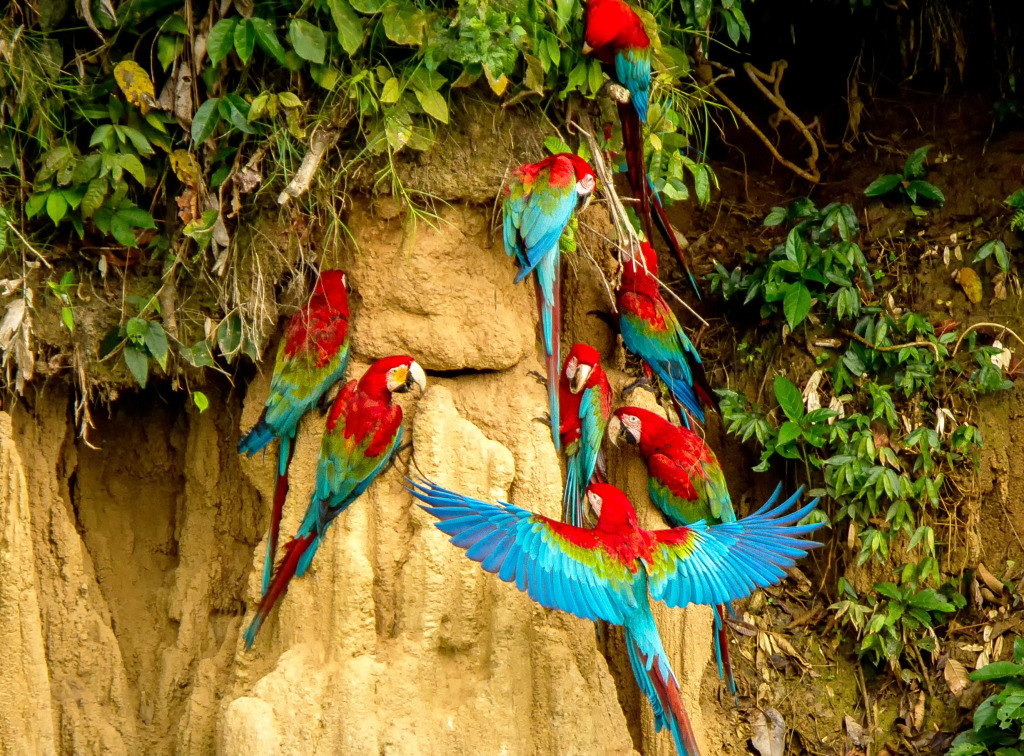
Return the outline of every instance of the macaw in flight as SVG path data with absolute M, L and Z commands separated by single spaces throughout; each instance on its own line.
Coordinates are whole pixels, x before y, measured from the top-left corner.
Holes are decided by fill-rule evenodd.
M 487 571 L 515 585 L 544 607 L 565 611 L 583 619 L 600 620 L 624 626 L 630 663 L 640 687 L 652 704 L 657 730 L 669 729 L 679 756 L 698 756 L 697 745 L 651 611 L 650 597 L 677 608 L 693 603 L 716 605 L 734 601 L 785 578 L 785 570 L 817 544 L 801 537 L 820 526 L 796 524 L 817 506 L 817 499 L 797 511 L 792 511 L 801 491 L 774 509 L 780 490 L 757 512 L 739 521 L 709 526 L 703 522 L 667 530 L 649 531 L 639 528 L 634 508 L 625 495 L 611 484 L 595 483 L 587 488 L 587 501 L 598 517 L 594 529 L 577 528 L 505 502 L 492 504 L 453 492 L 422 479 L 409 481 L 411 493 L 422 502 L 421 507 L 439 520 L 435 525 Z
M 426 384 L 425 373 L 419 364 L 410 356 L 393 356 L 376 361 L 358 380 L 351 380 L 343 387 L 328 414 L 320 452 L 314 492 L 296 536 L 285 546 L 284 555 L 244 635 L 246 649 L 251 648 L 257 633 L 274 605 L 286 591 L 292 577 L 303 577 L 330 523 L 350 506 L 391 463 L 398 451 L 402 436 L 402 408 L 392 402 L 393 394 L 408 392 L 414 385 L 424 392 Z
M 265 448 L 275 438 L 279 439 L 277 472 L 263 576 L 262 590 L 265 595 L 269 585 L 275 558 L 281 517 L 289 486 L 288 473 L 299 423 L 305 413 L 320 402 L 327 392 L 343 378 L 348 364 L 350 348 L 348 322 L 349 314 L 345 274 L 339 270 L 329 270 L 322 273 L 317 281 L 310 299 L 287 323 L 283 338 L 278 349 L 268 397 L 258 422 L 238 442 L 238 452 L 250 456 Z
M 652 501 L 671 527 L 685 526 L 700 522 L 710 525 L 733 522 L 737 520 L 722 469 L 713 451 L 700 437 L 688 429 L 677 426 L 653 412 L 637 407 L 627 406 L 616 409 L 608 427 L 609 437 L 614 446 L 622 439 L 635 444 L 646 462 L 649 474 L 649 493 Z M 725 623 L 727 605 L 721 604 L 715 608 L 715 651 L 719 674 L 735 698 L 737 694 L 730 658 Z
M 575 249 L 576 214 L 586 206 L 596 186 L 596 174 L 585 160 L 571 153 L 559 153 L 533 164 L 522 165 L 514 172 L 507 188 L 503 208 L 504 245 L 508 256 L 514 256 L 519 266 L 516 283 L 525 279 L 530 273 L 534 274 L 547 372 L 548 397 L 552 437 L 556 449 L 560 447 L 558 376 L 560 365 L 560 254 L 563 248 Z

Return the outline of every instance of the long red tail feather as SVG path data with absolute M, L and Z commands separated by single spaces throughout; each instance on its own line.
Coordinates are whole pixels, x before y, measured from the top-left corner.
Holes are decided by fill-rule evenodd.
M 729 691 L 733 693 L 734 697 L 737 695 L 735 681 L 731 665 L 728 638 L 725 619 L 726 615 L 726 605 L 718 605 L 715 609 L 717 612 L 719 619 L 717 631 L 717 643 L 720 650 L 723 675 Z
M 665 680 L 659 670 L 659 665 L 655 659 L 647 673 L 667 716 L 674 720 L 682 744 L 686 752 L 685 756 L 699 756 L 699 750 L 689 717 L 682 703 L 678 684 L 674 678 Z M 638 650 L 639 655 L 647 661 L 643 654 Z
M 289 488 L 288 470 L 294 453 L 294 439 L 280 439 L 280 444 L 287 447 L 284 455 L 285 459 L 279 461 L 278 474 L 276 479 L 265 560 L 262 587 L 262 594 L 266 595 L 268 590 L 276 557 L 277 546 L 283 509 Z
M 276 603 L 286 593 L 290 580 L 294 577 L 299 562 L 302 556 L 315 539 L 315 535 L 307 535 L 293 539 L 286 544 L 284 557 L 279 564 L 268 589 L 261 599 L 252 619 L 244 634 L 245 648 L 249 649 L 253 644 L 255 637 L 263 623 Z

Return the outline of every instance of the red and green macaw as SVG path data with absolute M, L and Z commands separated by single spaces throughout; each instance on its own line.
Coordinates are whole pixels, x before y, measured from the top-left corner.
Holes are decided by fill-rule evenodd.
M 587 0 L 584 12 L 584 54 L 594 54 L 615 81 L 630 93 L 629 103 L 618 103 L 627 167 L 627 175 L 633 194 L 639 201 L 639 211 L 649 241 L 653 241 L 653 229 L 655 225 L 666 243 L 682 265 L 696 294 L 700 294 L 658 195 L 654 189 L 646 170 L 644 156 L 643 125 L 647 123 L 651 77 L 651 41 L 642 21 L 633 8 L 623 0 Z
M 577 342 L 570 351 L 559 379 L 561 421 L 559 431 L 567 462 L 567 471 L 563 503 L 563 521 L 578 527 L 585 526 L 584 492 L 598 468 L 604 468 L 599 462 L 602 441 L 611 414 L 612 394 L 607 378 L 600 364 L 600 356 L 595 348 Z
M 637 407 L 626 406 L 615 410 L 608 427 L 609 438 L 615 445 L 621 437 L 636 444 L 647 465 L 651 500 L 671 527 L 687 526 L 701 521 L 708 525 L 735 522 L 736 517 L 722 469 L 714 453 L 699 436 L 688 429 L 676 426 L 653 412 Z M 736 688 L 731 666 L 725 623 L 726 605 L 721 604 L 716 607 L 715 624 L 715 648 L 719 674 L 735 697 Z
M 348 325 L 349 314 L 345 274 L 337 269 L 321 273 L 309 302 L 288 321 L 277 355 L 266 404 L 258 422 L 238 443 L 238 452 L 250 456 L 263 449 L 275 438 L 279 439 L 277 472 L 263 576 L 262 590 L 265 595 L 269 585 L 275 558 L 281 517 L 288 490 L 288 470 L 294 449 L 294 443 L 300 420 L 309 409 L 318 404 L 326 393 L 343 378 L 348 363 L 350 349 Z
M 562 247 L 573 248 L 577 212 L 586 206 L 596 186 L 596 175 L 584 159 L 569 153 L 561 153 L 532 164 L 525 164 L 514 172 L 507 188 L 503 207 L 505 248 L 509 256 L 514 256 L 519 266 L 516 284 L 534 272 L 546 363 L 551 430 L 555 448 L 559 448 L 559 401 L 557 376 L 561 364 L 560 351 L 560 254 Z
M 665 382 L 678 406 L 682 420 L 689 424 L 684 408 L 700 422 L 704 422 L 703 404 L 717 409 L 717 402 L 705 375 L 700 357 L 671 309 L 659 291 L 657 255 L 648 242 L 641 243 L 642 259 L 633 256 L 625 262 L 617 297 L 620 330 L 625 347 L 645 361 L 645 371 L 652 370 Z
M 285 553 L 244 635 L 246 649 L 250 648 L 260 627 L 279 598 L 285 593 L 292 577 L 303 577 L 330 523 L 350 506 L 388 466 L 397 454 L 402 436 L 402 408 L 392 402 L 392 394 L 408 392 L 414 385 L 425 391 L 426 380 L 423 368 L 409 356 L 393 356 L 376 361 L 360 379 L 347 382 L 329 410 L 322 440 L 314 492 L 297 534 L 285 547 Z
M 455 493 L 426 480 L 411 481 L 411 493 L 427 505 L 422 508 L 438 519 L 436 526 L 486 570 L 515 585 L 543 606 L 595 621 L 599 619 L 624 626 L 631 665 L 639 685 L 653 706 L 657 731 L 668 727 L 680 756 L 697 755 L 696 743 L 650 608 L 650 597 L 677 608 L 693 603 L 718 605 L 745 597 L 756 589 L 782 581 L 786 569 L 817 544 L 800 538 L 819 526 L 795 524 L 814 509 L 818 501 L 792 512 L 800 492 L 773 510 L 779 491 L 759 510 L 743 520 L 710 526 L 702 522 L 669 530 L 647 531 L 638 527 L 635 511 L 624 493 L 610 484 L 595 483 L 587 489 L 587 501 L 598 516 L 595 529 L 580 528 L 538 515 L 509 503 L 492 504 Z

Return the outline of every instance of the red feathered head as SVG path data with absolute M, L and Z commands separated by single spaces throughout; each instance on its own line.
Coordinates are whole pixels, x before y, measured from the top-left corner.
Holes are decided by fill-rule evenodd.
M 565 361 L 562 374 L 571 393 L 578 394 L 587 386 L 593 374 L 601 372 L 600 361 L 600 356 L 596 349 L 586 344 L 577 343 L 571 349 Z
M 635 529 L 637 525 L 636 513 L 631 503 L 623 492 L 614 486 L 606 483 L 594 483 L 587 488 L 587 500 L 591 508 L 598 517 L 596 529 L 608 532 L 618 532 Z
M 374 395 L 379 395 L 408 392 L 415 385 L 423 392 L 426 387 L 426 376 L 421 366 L 411 356 L 403 355 L 383 358 L 374 363 L 359 380 L 359 387 L 361 391 Z

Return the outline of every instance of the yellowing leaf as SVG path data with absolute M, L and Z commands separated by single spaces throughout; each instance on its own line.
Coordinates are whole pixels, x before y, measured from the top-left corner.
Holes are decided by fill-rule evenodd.
M 969 301 L 975 304 L 980 303 L 983 295 L 982 283 L 978 275 L 972 268 L 965 267 L 960 269 L 957 280 Z
M 509 84 L 509 78 L 504 74 L 497 78 L 494 77 L 486 64 L 483 65 L 484 72 L 491 89 L 495 94 L 500 96 L 504 94 Z
M 200 172 L 199 167 L 194 156 L 186 150 L 179 149 L 172 152 L 169 157 L 172 169 L 177 178 L 184 184 L 193 187 L 197 186 L 200 181 Z
M 129 103 L 137 106 L 144 115 L 149 109 L 156 106 L 154 85 L 147 72 L 137 63 L 129 59 L 120 62 L 115 67 L 114 72 L 115 80 Z

